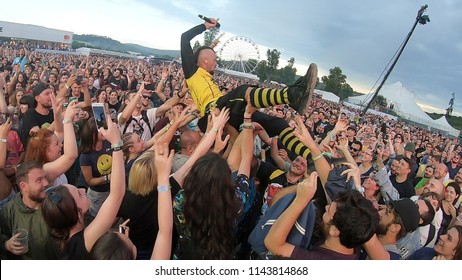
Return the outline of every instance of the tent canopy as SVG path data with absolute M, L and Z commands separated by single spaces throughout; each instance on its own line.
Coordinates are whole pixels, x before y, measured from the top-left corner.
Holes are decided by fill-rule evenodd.
M 339 102 L 340 98 L 336 95 L 334 93 L 321 90 L 316 89 L 315 88 L 314 93 L 321 95 L 322 99 L 325 100 L 331 101 L 337 103 Z
M 453 136 L 458 136 L 459 131 L 453 128 L 447 123 L 446 119 L 438 121 L 434 120 L 429 116 L 418 106 L 413 97 L 413 94 L 403 86 L 401 82 L 397 82 L 393 84 L 384 85 L 379 94 L 386 98 L 389 107 L 393 105 L 393 110 L 402 118 L 431 127 L 449 132 Z M 373 93 L 367 94 L 367 95 L 351 97 L 347 100 L 352 103 L 364 106 L 369 102 L 372 97 Z

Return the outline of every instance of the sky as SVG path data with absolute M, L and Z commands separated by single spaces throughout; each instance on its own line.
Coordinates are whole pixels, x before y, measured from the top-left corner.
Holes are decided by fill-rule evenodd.
M 266 48 L 276 49 L 281 52 L 280 66 L 285 66 L 285 61 L 294 56 L 298 73 L 302 76 L 311 62 L 317 63 L 320 77 L 329 74 L 329 69 L 339 66 L 347 77 L 347 81 L 356 92 L 369 93 L 389 62 L 412 28 L 418 11 L 422 5 L 429 4 L 425 14 L 429 15 L 431 22 L 425 25 L 418 24 L 404 51 L 385 84 L 391 84 L 399 81 L 413 94 L 416 101 L 425 111 L 443 113 L 448 106 L 451 95 L 455 92 L 454 115 L 462 116 L 462 94 L 461 90 L 462 72 L 462 16 L 462 1 L 458 0 L 373 0 L 334 0 L 328 1 L 316 0 L 273 1 L 255 0 L 203 0 L 199 1 L 177 0 L 107 0 L 89 1 L 43 0 L 39 1 L 21 0 L 21 13 L 14 12 L 2 13 L 2 20 L 19 23 L 33 24 L 73 32 L 77 34 L 93 34 L 110 37 L 124 43 L 135 43 L 154 48 L 179 50 L 181 33 L 202 22 L 196 15 L 200 14 L 221 19 L 221 32 L 225 33 L 221 43 L 236 35 L 249 37 L 260 47 L 260 59 L 266 59 Z M 2 4 L 3 11 L 16 11 L 19 3 L 8 1 Z

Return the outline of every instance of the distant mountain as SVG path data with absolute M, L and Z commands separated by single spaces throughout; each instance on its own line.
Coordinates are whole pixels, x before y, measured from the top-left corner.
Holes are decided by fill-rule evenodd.
M 76 48 L 86 46 L 91 48 L 95 48 L 114 51 L 127 53 L 130 52 L 140 53 L 143 56 L 148 56 L 153 55 L 154 57 L 172 59 L 180 57 L 180 51 L 176 50 L 163 50 L 146 47 L 137 44 L 133 44 L 129 43 L 124 44 L 118 41 L 105 36 L 91 35 L 86 34 L 82 35 L 74 34 L 73 39 L 73 48 Z

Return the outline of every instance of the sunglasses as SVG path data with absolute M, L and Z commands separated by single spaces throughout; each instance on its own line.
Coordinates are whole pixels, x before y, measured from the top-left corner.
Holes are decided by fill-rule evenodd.
M 147 96 L 143 95 L 142 97 L 145 99 L 148 99 L 152 96 Z

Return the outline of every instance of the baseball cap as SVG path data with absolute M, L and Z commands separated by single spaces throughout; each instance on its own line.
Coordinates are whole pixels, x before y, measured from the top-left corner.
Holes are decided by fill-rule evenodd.
M 415 144 L 413 143 L 407 143 L 404 148 L 404 150 L 412 152 L 415 152 Z
M 49 89 L 49 86 L 43 83 L 37 83 L 39 84 L 35 85 L 32 92 L 34 97 L 39 95 L 44 91 L 47 89 Z
M 398 200 L 389 200 L 389 204 L 393 207 L 395 211 L 400 217 L 407 232 L 412 232 L 419 227 L 420 215 L 417 204 L 409 198 L 403 198 Z

